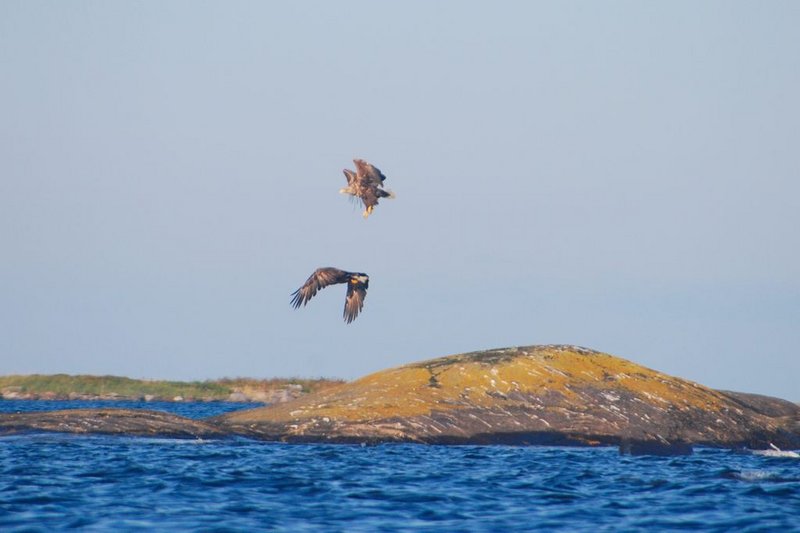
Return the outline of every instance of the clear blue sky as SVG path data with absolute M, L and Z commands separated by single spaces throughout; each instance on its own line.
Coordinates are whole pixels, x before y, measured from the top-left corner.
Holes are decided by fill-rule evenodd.
M 800 399 L 800 30 L 800 3 L 794 2 L 160 2 L 53 2 L 1 0 L 0 16 L 0 374 L 65 372 L 177 379 L 292 376 L 353 378 L 388 367 L 458 352 L 526 344 L 567 343 L 595 348 L 710 386 Z M 372 278 L 364 310 L 351 326 L 342 321 L 344 286 L 327 288 L 300 311 L 289 307 L 290 294 L 320 265 L 366 272 Z M 367 221 L 338 191 L 353 157 L 364 157 L 382 169 L 398 199 L 383 202 Z

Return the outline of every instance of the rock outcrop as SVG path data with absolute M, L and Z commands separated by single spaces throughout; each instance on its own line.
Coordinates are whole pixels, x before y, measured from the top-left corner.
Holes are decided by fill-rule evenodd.
M 624 449 L 661 445 L 669 449 L 684 449 L 686 444 L 763 448 L 771 442 L 782 448 L 800 448 L 800 433 L 789 430 L 800 418 L 800 407 L 789 402 L 755 395 L 719 392 L 683 379 L 672 377 L 614 356 L 575 346 L 531 346 L 469 353 L 425 361 L 382 371 L 343 385 L 281 405 L 236 412 L 216 418 L 214 423 L 256 438 L 287 441 L 368 442 L 398 441 L 443 444 L 485 444 L 624 445 Z
M 207 423 L 157 411 L 133 409 L 74 409 L 69 410 L 17 413 L 0 413 L 0 435 L 6 435 L 38 431 L 87 434 L 100 434 L 179 438 L 219 438 L 229 434 L 226 430 Z
M 195 436 L 241 435 L 256 439 L 293 442 L 377 443 L 382 442 L 410 442 L 434 444 L 535 444 L 600 446 L 619 445 L 621 450 L 632 453 L 690 453 L 692 445 L 763 449 L 771 443 L 783 449 L 800 449 L 800 406 L 786 401 L 758 395 L 718 391 L 640 366 L 624 359 L 580 347 L 559 345 L 510 348 L 449 356 L 393 368 L 279 404 L 234 412 L 197 422 L 152 411 L 92 410 L 0 415 L 0 435 L 29 430 L 115 433 L 140 435 Z

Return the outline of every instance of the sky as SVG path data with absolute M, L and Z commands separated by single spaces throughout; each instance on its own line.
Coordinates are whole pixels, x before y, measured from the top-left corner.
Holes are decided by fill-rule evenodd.
M 351 379 L 389 367 L 456 353 L 529 344 L 576 344 L 613 354 L 714 388 L 769 394 L 800 402 L 800 32 L 799 2 L 491 2 L 443 1 L 141 2 L 0 0 L 0 374 L 110 374 L 138 378 L 198 380 L 226 377 L 331 377 Z M 370 288 L 361 315 L 349 326 L 342 319 L 345 287 L 326 287 L 304 309 L 292 309 L 289 295 L 322 265 L 370 274 Z M 356 156 L 381 168 L 396 199 L 382 201 L 369 219 L 339 191 Z

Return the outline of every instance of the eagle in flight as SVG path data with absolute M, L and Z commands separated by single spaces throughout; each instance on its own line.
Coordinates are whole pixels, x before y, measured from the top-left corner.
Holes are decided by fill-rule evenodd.
M 356 172 L 345 168 L 343 171 L 347 179 L 348 186 L 339 190 L 343 194 L 348 194 L 356 198 L 360 198 L 365 207 L 363 215 L 366 218 L 371 214 L 378 202 L 379 198 L 395 198 L 394 193 L 383 188 L 383 183 L 386 177 L 379 169 L 366 161 L 361 159 L 354 159 L 353 161 L 356 167 Z
M 293 293 L 291 303 L 295 309 L 305 305 L 321 289 L 334 284 L 347 283 L 346 299 L 343 313 L 345 321 L 349 323 L 353 321 L 361 311 L 369 283 L 368 274 L 348 272 L 332 267 L 326 267 L 317 269 L 298 290 Z

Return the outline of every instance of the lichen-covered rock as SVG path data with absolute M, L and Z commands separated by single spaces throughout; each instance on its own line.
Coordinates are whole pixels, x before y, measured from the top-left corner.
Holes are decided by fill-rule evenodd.
M 111 409 L 76 410 L 0 415 L 0 435 L 34 431 L 49 431 L 179 437 L 211 437 L 241 435 L 266 440 L 351 443 L 412 442 L 438 444 L 493 444 L 618 445 L 624 454 L 690 454 L 693 444 L 766 450 L 772 444 L 784 449 L 800 449 L 800 406 L 786 401 L 759 395 L 714 390 L 683 379 L 672 377 L 614 356 L 579 347 L 558 345 L 519 347 L 462 354 L 396 367 L 273 406 L 239 411 L 200 421 L 154 411 Z
M 11 413 L 0 414 L 0 435 L 6 435 L 36 431 L 93 434 L 110 434 L 136 436 L 183 438 L 207 438 L 224 436 L 227 432 L 206 423 L 158 411 L 130 409 L 77 409 L 41 412 Z
M 753 395 L 719 392 L 689 381 L 667 375 L 614 356 L 579 347 L 558 345 L 509 348 L 449 356 L 382 371 L 343 385 L 279 405 L 231 413 L 212 419 L 213 423 L 256 438 L 294 442 L 375 442 L 396 441 L 430 443 L 605 445 L 626 443 L 626 449 L 637 449 L 636 443 L 670 446 L 698 444 L 717 446 L 764 448 L 771 442 L 782 448 L 800 448 L 800 434 L 796 431 L 800 408 L 790 402 Z

